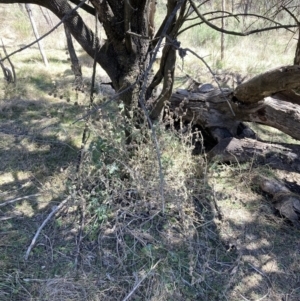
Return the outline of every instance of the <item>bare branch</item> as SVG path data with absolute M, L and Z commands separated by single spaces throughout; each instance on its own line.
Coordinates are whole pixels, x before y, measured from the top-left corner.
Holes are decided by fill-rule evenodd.
M 52 217 L 55 213 L 59 211 L 67 202 L 67 201 L 71 199 L 71 196 L 68 196 L 66 199 L 61 202 L 58 206 L 54 207 L 50 214 L 47 217 L 42 224 L 38 229 L 31 243 L 26 252 L 25 256 L 25 260 L 28 260 L 29 255 L 36 242 L 37 239 L 41 231 Z
M 87 4 L 83 4 L 81 7 L 81 9 L 82 9 L 90 14 L 95 16 L 96 12 L 96 10 L 94 8 Z M 83 1 L 79 0 L 68 0 L 71 2 L 75 4 L 76 5 L 78 5 Z
M 183 49 L 179 47 L 176 47 L 176 45 L 173 46 L 178 49 L 180 52 L 180 50 L 186 53 L 187 51 L 191 53 L 203 62 L 206 67 L 212 75 L 215 81 L 218 86 L 219 90 L 220 90 L 223 97 L 226 101 L 230 109 L 233 116 L 235 116 L 235 114 L 229 101 L 225 94 L 224 94 L 222 89 L 217 79 L 215 74 L 205 60 L 192 50 L 188 48 L 185 48 Z
M 271 30 L 285 28 L 283 29 L 294 28 L 298 26 L 296 25 L 280 25 L 262 28 L 263 29 L 258 29 L 245 32 L 241 32 L 231 31 L 224 29 L 221 28 L 208 21 L 200 12 L 196 6 L 194 2 L 195 1 L 189 0 L 193 8 L 199 17 L 205 24 L 214 29 L 220 32 L 221 32 L 232 35 L 243 36 L 247 36 L 252 34 Z
M 284 6 L 281 7 L 294 19 L 297 24 L 299 24 L 299 20 L 297 18 L 289 9 Z
M 0 58 L 0 64 L 2 68 L 4 75 L 8 82 L 11 83 L 16 84 L 16 80 L 17 80 L 14 66 L 9 57 L 7 57 L 7 52 L 4 44 L 2 39 L 1 38 L 2 43 L 2 47 L 6 57 L 11 67 L 12 73 L 11 75 L 11 71 L 7 68 L 5 68 L 2 62 L 1 57 Z
M 26 196 L 20 197 L 13 199 L 7 201 L 3 203 L 0 203 L 0 207 L 2 207 L 16 202 L 21 200 L 30 199 L 34 197 L 42 195 L 41 193 L 36 193 L 38 194 L 34 194 Z
M 264 99 L 264 98 L 273 94 L 277 92 L 298 88 L 300 85 L 300 69 L 299 64 L 295 66 L 284 66 L 270 70 L 262 74 L 257 75 L 248 81 L 243 83 L 236 88 L 234 92 L 234 95 L 237 100 L 244 103 L 254 103 Z M 276 85 L 273 84 L 276 83 Z
M 233 17 L 234 18 L 238 20 L 238 17 L 245 17 L 247 16 L 252 17 L 256 17 L 273 23 L 279 26 L 283 26 L 282 24 L 271 19 L 267 17 L 255 14 L 230 14 L 226 16 L 219 16 L 208 19 L 207 20 L 208 22 L 220 19 L 229 18 Z M 187 30 L 199 25 L 205 24 L 204 20 L 203 22 L 199 22 L 186 27 L 180 31 L 178 32 L 177 36 L 178 36 Z M 255 33 L 259 33 L 257 32 L 253 32 L 249 31 L 248 34 L 249 35 Z M 291 29 L 287 28 L 285 28 L 289 31 L 293 32 Z M 205 13 L 207 14 L 203 14 L 203 16 L 204 16 L 212 13 Z M 290 25 L 293 28 L 296 26 Z M 221 27 L 220 30 L 222 30 Z

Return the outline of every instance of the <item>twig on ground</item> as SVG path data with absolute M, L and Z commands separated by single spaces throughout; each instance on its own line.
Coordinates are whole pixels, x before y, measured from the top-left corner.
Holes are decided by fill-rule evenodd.
M 80 194 L 81 195 L 80 197 L 82 201 L 81 208 L 79 206 L 80 210 L 81 220 L 78 236 L 77 251 L 76 249 L 75 264 L 78 269 L 79 260 L 78 259 L 80 254 L 81 244 L 84 237 L 83 234 L 84 229 L 85 225 L 85 219 L 86 205 L 86 201 L 84 197 Z
M 141 278 L 138 282 L 133 288 L 130 292 L 122 301 L 127 301 L 132 295 L 141 284 L 153 271 L 159 263 L 162 260 L 160 259 L 153 265 L 155 266 L 152 266 L 149 272 Z
M 36 242 L 36 240 L 38 237 L 41 231 L 45 226 L 47 223 L 57 211 L 58 211 L 66 204 L 69 199 L 70 201 L 71 196 L 68 196 L 66 199 L 61 202 L 58 206 L 54 207 L 50 214 L 48 216 L 44 221 L 37 231 L 30 245 L 27 250 L 26 254 L 25 255 L 25 260 L 28 260 L 29 255 L 32 249 Z
M 9 200 L 3 203 L 0 203 L 0 207 L 2 207 L 12 203 L 16 202 L 20 200 L 26 199 L 30 199 L 30 198 L 42 195 L 41 193 L 36 193 L 38 194 L 34 194 L 30 195 L 17 198 Z

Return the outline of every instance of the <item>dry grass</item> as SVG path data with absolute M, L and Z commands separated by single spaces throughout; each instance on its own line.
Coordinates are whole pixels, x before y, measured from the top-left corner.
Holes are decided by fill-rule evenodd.
M 27 50 L 13 58 L 19 78 L 16 88 L 1 82 L 0 113 L 0 196 L 2 202 L 22 196 L 37 193 L 42 195 L 0 207 L 0 299 L 5 301 L 28 300 L 74 301 L 127 300 L 206 300 L 210 301 L 225 300 L 236 301 L 245 300 L 300 300 L 299 232 L 273 213 L 267 197 L 263 196 L 250 185 L 250 177 L 258 172 L 300 183 L 299 174 L 272 171 L 267 168 L 248 165 L 212 165 L 207 162 L 203 153 L 194 157 L 192 132 L 180 134 L 171 126 L 167 131 L 163 123 L 156 126 L 164 177 L 163 187 L 161 187 L 155 146 L 146 127 L 132 133 L 137 144 L 129 147 L 125 144 L 123 132 L 125 125 L 119 103 L 114 103 L 93 115 L 90 124 L 90 137 L 86 146 L 80 172 L 75 173 L 84 122 L 72 122 L 84 114 L 89 98 L 88 93 L 77 93 L 72 89 L 73 77 L 63 47 L 59 42 L 53 50 L 48 48 L 50 67 L 47 71 L 42 64 L 36 49 Z M 66 207 L 58 212 L 42 231 L 28 261 L 24 261 L 24 256 L 34 234 L 53 208 L 69 195 L 73 196 Z M 239 71 L 247 72 L 253 67 L 256 72 L 275 62 L 275 54 L 265 66 L 252 67 L 242 57 L 235 46 L 232 51 L 241 62 Z M 90 84 L 91 60 L 80 52 L 87 92 Z M 200 76 L 206 76 L 202 69 L 194 68 L 195 61 L 187 59 L 185 67 Z M 99 85 L 95 103 L 101 103 L 106 96 Z M 98 79 L 103 79 L 103 72 L 98 70 Z M 257 62 L 261 60 L 262 52 L 257 53 Z M 278 135 L 265 132 L 266 138 Z M 224 68 L 230 68 L 229 60 L 224 63 Z M 253 41 L 244 40 L 244 48 Z

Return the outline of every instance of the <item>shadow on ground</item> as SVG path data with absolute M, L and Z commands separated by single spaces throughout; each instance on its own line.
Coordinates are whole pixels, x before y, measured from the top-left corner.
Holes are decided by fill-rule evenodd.
M 114 156 L 112 147 L 103 140 L 96 145 L 110 154 L 110 158 L 93 173 L 80 179 L 82 185 L 79 193 L 42 230 L 28 260 L 24 260 L 25 252 L 37 230 L 56 205 L 72 192 L 73 182 L 69 180 L 76 164 L 82 131 L 82 125 L 71 124 L 75 116 L 82 113 L 83 109 L 65 102 L 59 102 L 14 100 L 1 103 L 0 144 L 0 190 L 2 202 L 26 195 L 43 194 L 0 207 L 1 220 L 0 271 L 0 299 L 5 301 L 28 300 L 125 300 L 190 300 L 244 300 L 295 301 L 300 299 L 300 248 L 299 231 L 274 214 L 267 197 L 260 196 L 252 190 L 249 180 L 249 169 L 242 170 L 241 166 L 207 165 L 208 172 L 197 177 L 193 174 L 184 177 L 180 186 L 172 184 L 176 181 L 166 175 L 164 212 L 158 188 L 150 182 L 158 179 L 153 176 L 153 161 L 147 164 L 151 152 L 144 157 L 144 165 L 149 164 L 147 171 L 151 175 L 138 173 L 137 162 L 125 161 L 119 162 L 120 157 Z M 164 164 L 171 164 L 175 162 L 163 156 Z M 171 158 L 176 159 L 175 153 Z

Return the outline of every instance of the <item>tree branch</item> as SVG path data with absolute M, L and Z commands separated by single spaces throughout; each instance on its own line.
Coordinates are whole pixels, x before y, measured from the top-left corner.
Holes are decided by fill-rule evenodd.
M 40 196 L 41 194 L 42 193 L 38 193 L 36 194 L 30 195 L 16 198 L 14 199 L 9 200 L 3 203 L 0 203 L 0 207 L 7 206 L 5 205 L 11 204 L 18 201 L 26 199 L 29 199 L 33 197 Z
M 258 75 L 247 81 L 243 83 L 236 88 L 234 92 L 234 97 L 239 101 L 243 103 L 255 103 L 262 100 L 266 97 L 278 92 L 298 88 L 300 85 L 300 67 L 297 65 L 294 66 L 285 66 L 273 69 L 266 72 Z
M 283 26 L 282 24 L 264 16 L 262 16 L 255 14 L 229 14 L 231 15 L 223 16 L 219 16 L 208 19 L 207 20 L 208 22 L 224 18 L 228 18 L 232 17 L 237 19 L 237 17 L 247 17 L 245 16 L 256 17 L 276 24 L 279 26 Z M 181 30 L 177 35 L 178 36 L 187 30 L 196 26 L 201 25 L 205 23 L 203 20 L 202 22 L 196 23 L 189 26 Z M 253 32 L 249 31 L 247 35 L 248 35 L 255 33 L 259 33 L 257 32 Z M 203 14 L 203 16 L 204 16 L 212 13 L 205 13 L 207 14 Z M 292 32 L 294 32 L 288 28 L 285 28 L 288 30 Z M 291 26 L 292 28 L 296 27 L 293 25 L 288 25 Z M 221 27 L 220 30 L 222 30 Z M 276 29 L 278 28 L 277 26 Z M 258 30 L 260 30 L 259 28 Z
M 243 36 L 247 36 L 252 34 L 271 30 L 285 28 L 283 29 L 294 28 L 298 26 L 299 25 L 282 25 L 267 27 L 260 29 L 253 30 L 244 32 L 228 31 L 230 30 L 223 29 L 215 25 L 207 20 L 200 12 L 192 0 L 189 0 L 193 8 L 201 20 L 208 26 L 220 32 L 221 32 L 232 35 Z
M 90 14 L 95 16 L 96 12 L 96 10 L 92 7 L 86 4 L 84 4 L 81 6 L 81 10 L 82 9 Z M 69 1 L 76 5 L 78 5 L 83 1 L 79 0 L 67 0 Z

